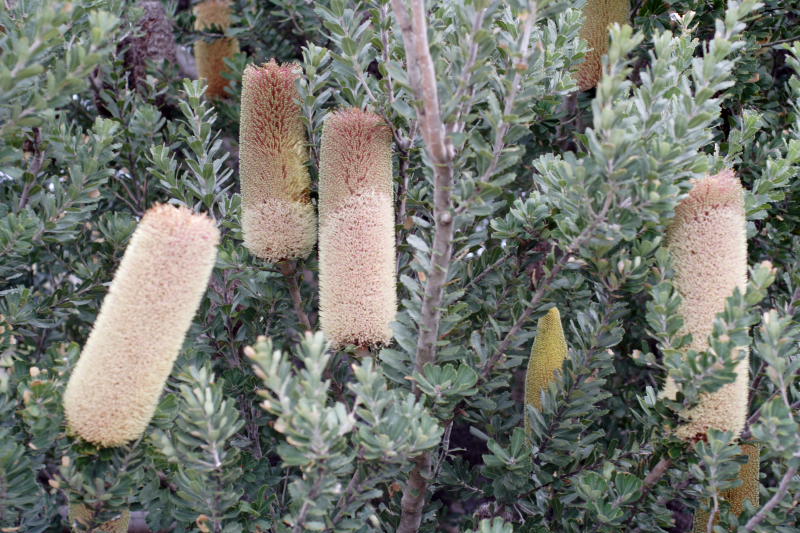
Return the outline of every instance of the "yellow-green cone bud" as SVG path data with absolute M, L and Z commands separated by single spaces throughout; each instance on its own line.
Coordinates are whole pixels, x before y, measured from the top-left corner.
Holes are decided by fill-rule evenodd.
M 579 68 L 577 75 L 578 84 L 581 91 L 587 90 L 596 86 L 602 75 L 602 64 L 601 59 L 609 50 L 609 38 L 608 27 L 614 23 L 625 24 L 629 19 L 629 0 L 588 0 L 583 9 L 584 24 L 581 30 L 580 37 L 588 42 L 590 49 Z
M 760 448 L 758 444 L 741 444 L 740 448 L 741 454 L 748 456 L 748 462 L 741 466 L 738 478 L 741 482 L 740 486 L 722 491 L 721 495 L 722 499 L 730 504 L 732 512 L 738 516 L 744 511 L 745 501 L 749 500 L 754 507 L 759 508 L 759 470 Z M 694 528 L 695 533 L 706 533 L 709 517 L 709 513 L 705 511 L 700 511 L 695 515 Z
M 743 293 L 746 289 L 747 265 L 746 226 L 743 188 L 732 171 L 724 171 L 719 174 L 695 182 L 692 190 L 676 209 L 675 219 L 667 230 L 667 247 L 671 255 L 675 273 L 673 283 L 682 299 L 679 311 L 684 320 L 683 334 L 688 333 L 692 335 L 691 349 L 700 351 L 709 349 L 708 339 L 711 333 L 716 314 L 724 310 L 726 300 L 738 287 Z M 747 411 L 749 370 L 747 350 L 742 349 L 742 359 L 736 366 L 737 379 L 713 393 L 701 396 L 700 403 L 685 416 L 690 421 L 676 430 L 677 435 L 685 440 L 703 439 L 710 428 L 732 432 L 738 436 L 744 426 Z M 678 391 L 673 381 L 668 378 L 662 394 L 672 400 Z
M 75 527 L 77 522 L 82 526 L 81 531 L 86 531 L 85 528 L 91 525 L 94 513 L 88 508 L 81 504 L 70 504 L 68 512 L 69 527 L 74 531 L 79 531 Z M 110 520 L 90 530 L 91 532 L 116 533 L 127 533 L 129 527 L 130 517 L 130 511 L 126 509 L 120 512 L 119 518 Z
M 560 314 L 557 308 L 553 307 L 542 317 L 538 320 L 537 333 L 532 347 L 525 380 L 525 404 L 541 409 L 541 394 L 555 378 L 555 371 L 561 371 L 564 360 L 567 354 L 567 345 L 561 322 Z M 526 430 L 528 426 L 528 419 L 526 414 L 524 418 Z
M 195 42 L 194 51 L 199 77 L 206 79 L 207 83 L 206 97 L 211 98 L 222 98 L 226 96 L 225 89 L 231 81 L 222 75 L 229 70 L 224 61 L 225 59 L 231 57 L 239 52 L 239 46 L 238 39 L 223 37 L 212 41 L 199 40 Z M 226 30 L 231 25 L 231 9 L 229 0 L 207 0 L 198 4 L 194 7 L 195 21 L 194 30 L 205 30 L 215 26 Z
M 92 330 L 69 380 L 64 396 L 65 415 L 70 429 L 84 439 L 101 446 L 122 445 L 142 435 L 154 413 L 160 395 L 205 291 L 215 260 L 219 233 L 213 220 L 206 216 L 193 214 L 188 208 L 158 204 L 146 212 L 131 239 L 105 298 Z
M 299 96 L 295 83 L 300 74 L 299 65 L 289 64 L 281 66 L 272 61 L 261 66 L 247 65 L 243 75 L 240 129 L 240 164 L 242 207 L 242 225 L 245 246 L 256 256 L 272 261 L 307 257 L 316 242 L 316 214 L 310 200 L 310 177 L 306 164 L 308 160 L 305 130 L 298 101 Z
M 364 347 L 388 343 L 392 337 L 391 322 L 395 319 L 396 307 L 395 245 L 392 179 L 391 131 L 379 115 L 354 109 L 346 109 L 331 114 L 326 120 L 323 130 L 320 158 L 319 199 L 319 229 L 320 313 L 321 329 L 335 346 L 353 344 Z

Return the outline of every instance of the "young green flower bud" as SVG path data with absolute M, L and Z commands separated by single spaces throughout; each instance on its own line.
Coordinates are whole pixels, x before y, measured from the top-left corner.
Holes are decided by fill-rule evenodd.
M 584 91 L 596 86 L 602 75 L 602 56 L 608 52 L 609 46 L 609 38 L 608 27 L 614 23 L 625 24 L 629 19 L 629 0 L 588 0 L 583 9 L 584 24 L 581 30 L 580 37 L 588 42 L 590 49 L 579 68 L 577 75 L 579 90 Z
M 94 513 L 88 508 L 81 504 L 70 504 L 68 510 L 68 515 L 69 525 L 72 530 L 77 531 L 76 527 L 76 522 L 82 526 L 80 531 L 86 531 L 86 527 L 90 526 L 94 517 Z M 116 533 L 128 533 L 130 518 L 130 511 L 126 509 L 121 511 L 119 517 L 108 521 L 90 530 L 91 532 Z
M 305 131 L 298 102 L 299 95 L 294 83 L 300 75 L 300 66 L 291 64 L 280 66 L 274 60 L 259 67 L 250 65 L 245 70 L 243 76 L 240 129 L 240 164 L 242 207 L 242 225 L 245 246 L 256 256 L 272 261 L 307 257 L 316 242 L 316 215 L 310 200 L 310 177 L 306 164 L 308 160 Z
M 215 260 L 219 233 L 212 218 L 194 214 L 187 208 L 168 205 L 157 205 L 146 212 L 133 235 L 105 298 L 92 330 L 70 378 L 64 394 L 64 409 L 69 428 L 83 439 L 104 447 L 122 445 L 142 435 L 154 413 L 160 395 L 205 291 Z
M 759 508 L 759 471 L 760 447 L 756 444 L 750 443 L 740 445 L 740 453 L 747 456 L 748 462 L 741 466 L 738 478 L 741 482 L 739 486 L 721 491 L 721 498 L 730 504 L 732 512 L 738 516 L 745 510 L 745 501 L 749 500 L 754 507 Z M 694 528 L 695 533 L 706 533 L 709 517 L 709 513 L 705 511 L 700 511 L 695 515 Z
M 207 83 L 206 97 L 211 98 L 222 98 L 226 96 L 225 89 L 230 81 L 222 75 L 229 70 L 223 61 L 239 52 L 239 41 L 234 38 L 223 37 L 210 41 L 199 40 L 195 42 L 194 49 L 197 68 L 199 77 L 206 79 Z M 231 9 L 229 0 L 207 0 L 198 4 L 194 7 L 195 21 L 194 30 L 203 30 L 215 27 L 226 29 L 231 25 Z
M 538 409 L 542 408 L 541 394 L 555 378 L 555 372 L 560 372 L 568 350 L 558 309 L 554 307 L 538 320 L 537 333 L 532 347 L 525 380 L 525 404 L 534 406 Z M 528 429 L 528 419 L 525 415 L 525 428 Z
M 347 109 L 330 114 L 323 128 L 320 159 L 319 200 L 319 226 L 320 315 L 321 329 L 335 346 L 353 344 L 364 347 L 388 343 L 392 337 L 390 323 L 394 320 L 397 304 L 396 300 L 395 245 L 392 178 L 391 130 L 378 115 L 354 109 Z
M 747 253 L 744 190 L 732 171 L 724 172 L 695 182 L 692 190 L 676 209 L 675 217 L 667 232 L 667 247 L 672 257 L 675 272 L 674 285 L 683 300 L 679 310 L 684 320 L 683 334 L 689 333 L 693 336 L 689 348 L 699 351 L 707 350 L 716 314 L 724 310 L 726 299 L 733 294 L 735 287 L 745 292 L 747 277 Z M 702 395 L 699 404 L 686 415 L 689 422 L 677 429 L 677 435 L 686 440 L 702 438 L 710 428 L 734 432 L 737 436 L 744 426 L 747 411 L 749 367 L 747 350 L 741 349 L 741 361 L 736 366 L 737 379 L 713 393 Z M 673 381 L 668 379 L 662 394 L 672 400 L 678 391 Z

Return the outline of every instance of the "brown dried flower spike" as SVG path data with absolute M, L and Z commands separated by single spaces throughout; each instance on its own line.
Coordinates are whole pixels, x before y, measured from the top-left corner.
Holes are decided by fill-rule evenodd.
M 160 395 L 205 291 L 215 260 L 219 233 L 213 220 L 204 215 L 195 215 L 188 208 L 158 205 L 146 212 L 133 235 L 103 303 L 92 330 L 69 380 L 64 396 L 64 407 L 69 428 L 83 439 L 104 447 L 122 445 L 141 436 L 153 415 Z
M 299 97 L 295 83 L 300 74 L 300 67 L 294 64 L 280 65 L 272 61 L 259 67 L 250 65 L 245 70 L 243 76 L 240 129 L 240 166 L 242 205 L 242 225 L 245 246 L 256 256 L 272 261 L 307 257 L 316 242 L 316 215 L 310 200 L 310 177 L 306 164 L 308 160 L 305 131 L 298 102 Z
M 320 155 L 319 216 L 320 321 L 322 330 L 336 347 L 350 344 L 365 347 L 388 343 L 392 337 L 390 325 L 396 314 L 395 247 L 392 177 L 391 131 L 382 118 L 374 114 L 354 109 L 346 109 L 331 114 L 326 120 L 323 130 Z
M 230 82 L 222 75 L 229 70 L 224 62 L 225 59 L 231 57 L 239 52 L 239 45 L 238 40 L 234 38 L 223 37 L 209 42 L 201 40 L 196 41 L 194 47 L 195 56 L 199 77 L 207 79 L 207 89 L 206 94 L 208 98 L 222 98 L 226 96 L 225 89 Z M 194 7 L 195 21 L 195 30 L 205 30 L 216 26 L 224 30 L 230 26 L 231 22 L 230 0 L 207 0 L 198 4 Z

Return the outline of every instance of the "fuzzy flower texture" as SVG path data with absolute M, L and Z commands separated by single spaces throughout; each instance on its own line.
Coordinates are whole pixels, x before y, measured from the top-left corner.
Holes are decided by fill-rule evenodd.
M 583 10 L 584 22 L 581 30 L 580 37 L 588 42 L 590 49 L 579 69 L 576 76 L 580 90 L 585 91 L 596 86 L 602 75 L 602 56 L 608 52 L 609 46 L 609 36 L 608 29 L 613 23 L 626 24 L 629 19 L 629 0 L 588 0 Z
M 231 81 L 222 75 L 229 70 L 223 61 L 239 52 L 239 44 L 236 38 L 223 37 L 210 41 L 198 40 L 194 45 L 195 56 L 199 78 L 206 78 L 207 84 L 206 94 L 208 98 L 222 98 L 226 96 L 225 89 Z M 231 21 L 231 5 L 229 0 L 207 0 L 198 4 L 194 7 L 195 21 L 194 29 L 200 31 L 217 27 L 224 30 L 230 27 Z
M 395 245 L 392 178 L 391 130 L 378 115 L 354 109 L 347 109 L 330 114 L 324 125 L 320 152 L 319 218 L 320 319 L 323 332 L 336 347 L 351 344 L 366 347 L 388 343 L 392 337 L 390 323 L 394 320 L 397 304 L 396 298 Z
M 272 61 L 259 67 L 251 65 L 244 70 L 241 109 L 240 134 L 240 166 L 242 205 L 242 225 L 245 246 L 256 256 L 271 261 L 307 257 L 316 242 L 316 215 L 310 199 L 310 176 L 306 166 L 308 159 L 305 130 L 297 100 L 299 96 L 294 83 L 300 75 L 300 67 L 294 64 L 280 65 Z
M 755 508 L 759 507 L 759 469 L 760 449 L 758 444 L 749 443 L 740 445 L 740 452 L 747 457 L 747 463 L 741 465 L 738 478 L 741 484 L 735 487 L 721 491 L 721 497 L 730 504 L 731 510 L 737 517 L 745 510 L 745 502 L 749 501 Z M 705 533 L 710 516 L 708 511 L 698 511 L 694 520 L 694 533 Z M 718 521 L 715 516 L 715 523 Z
M 219 233 L 212 218 L 194 214 L 188 208 L 159 205 L 146 212 L 131 239 L 91 332 L 65 390 L 64 407 L 69 428 L 84 439 L 103 447 L 122 445 L 142 435 L 153 415 L 160 395 L 205 291 L 215 260 Z
M 715 316 L 724 310 L 725 302 L 737 287 L 742 291 L 746 290 L 747 270 L 746 226 L 743 188 L 732 171 L 724 171 L 719 174 L 695 182 L 692 191 L 677 207 L 675 218 L 667 232 L 667 247 L 672 257 L 675 274 L 673 282 L 682 299 L 679 311 L 684 320 L 683 334 L 689 333 L 693 336 L 689 348 L 698 351 L 707 350 Z M 690 421 L 677 429 L 677 435 L 685 440 L 690 440 L 703 436 L 712 428 L 739 434 L 744 426 L 747 412 L 749 371 L 748 352 L 742 348 L 741 359 L 735 368 L 737 376 L 734 382 L 723 386 L 716 392 L 703 395 L 698 405 L 684 416 Z M 673 381 L 668 379 L 662 394 L 671 399 L 675 398 L 677 389 Z
M 555 378 L 555 373 L 561 371 L 568 349 L 562 326 L 559 310 L 554 306 L 538 321 L 537 334 L 532 347 L 525 382 L 525 404 L 534 406 L 538 409 L 542 408 L 541 394 Z M 528 429 L 528 416 L 524 415 L 526 432 Z

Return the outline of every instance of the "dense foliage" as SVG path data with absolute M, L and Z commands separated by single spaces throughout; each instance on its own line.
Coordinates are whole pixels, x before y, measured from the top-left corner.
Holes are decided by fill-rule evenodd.
M 800 327 L 800 6 L 781 0 L 631 1 L 632 26 L 613 27 L 604 75 L 596 89 L 578 93 L 574 74 L 588 47 L 580 38 L 582 0 L 430 0 L 425 18 L 438 100 L 435 117 L 419 88 L 403 24 L 404 0 L 234 0 L 231 27 L 196 31 L 189 1 L 166 3 L 166 25 L 155 2 L 7 0 L 0 9 L 0 531 L 62 531 L 70 503 L 91 509 L 91 520 L 72 527 L 95 529 L 130 509 L 132 531 L 406 531 L 418 512 L 422 531 L 690 532 L 696 510 L 719 509 L 716 531 L 797 531 L 800 527 Z M 237 151 L 242 71 L 271 59 L 301 63 L 300 103 L 309 141 L 311 182 L 317 184 L 321 128 L 328 112 L 344 107 L 368 108 L 392 127 L 399 306 L 392 343 L 380 349 L 329 349 L 318 327 L 317 251 L 303 260 L 275 264 L 253 257 L 242 244 Z M 122 447 L 99 449 L 66 431 L 62 394 L 138 219 L 157 202 L 178 203 L 213 216 L 223 234 L 212 279 L 149 428 L 142 438 Z M 732 167 L 747 190 L 749 280 L 746 292 L 732 294 L 716 322 L 709 352 L 687 352 L 664 234 L 692 180 Z M 731 433 L 711 431 L 693 444 L 680 441 L 671 431 L 700 396 L 734 380 L 735 348 L 750 345 L 751 382 L 747 424 L 741 439 L 761 444 L 760 505 L 735 516 L 720 495 L 737 482 L 742 457 Z M 557 305 L 569 349 L 562 372 L 545 393 L 540 408 L 524 407 L 524 376 L 537 321 Z M 236 37 L 242 52 L 228 59 L 226 98 L 208 99 L 190 58 L 194 41 Z M 674 402 L 658 396 L 668 373 L 683 390 Z M 428 133 L 438 124 L 445 137 L 438 152 Z

